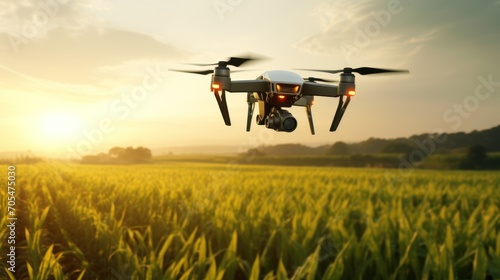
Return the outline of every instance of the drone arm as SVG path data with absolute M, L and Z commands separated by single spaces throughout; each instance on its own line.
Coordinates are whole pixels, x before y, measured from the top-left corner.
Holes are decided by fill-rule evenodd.
M 339 96 L 338 91 L 338 86 L 336 85 L 321 84 L 313 82 L 307 82 L 307 81 L 303 83 L 301 91 L 301 95 L 306 96 L 318 96 L 333 97 L 337 97 Z
M 264 80 L 240 80 L 238 81 L 231 81 L 230 87 L 227 91 L 234 92 L 265 92 L 269 91 L 269 82 Z

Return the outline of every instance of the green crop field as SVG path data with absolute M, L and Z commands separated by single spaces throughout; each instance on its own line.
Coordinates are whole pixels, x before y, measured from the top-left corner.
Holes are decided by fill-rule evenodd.
M 500 172 L 483 172 L 365 169 L 321 167 L 235 165 L 191 163 L 165 163 L 121 166 L 45 164 L 17 165 L 15 193 L 7 193 L 7 165 L 1 166 L 3 183 L 0 233 L 2 241 L 1 269 L 5 279 L 500 279 Z M 8 236 L 12 234 L 8 226 L 7 196 L 15 196 L 16 225 L 15 230 L 15 273 L 10 273 Z

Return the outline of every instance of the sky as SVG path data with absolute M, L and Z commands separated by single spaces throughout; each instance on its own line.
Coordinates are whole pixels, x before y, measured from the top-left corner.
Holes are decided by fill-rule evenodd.
M 500 85 L 500 1 L 363 0 L 359 1 L 335 0 L 289 1 L 237 0 L 143 1 L 119 0 L 26 0 L 20 1 L 0 0 L 0 151 L 24 151 L 57 152 L 73 157 L 105 151 L 114 146 L 145 146 L 151 148 L 206 145 L 227 145 L 230 152 L 238 152 L 255 146 L 294 143 L 309 145 L 332 144 L 338 141 L 355 142 L 371 138 L 393 138 L 431 132 L 437 133 L 479 130 L 499 125 Z M 210 63 L 248 53 L 267 58 L 243 68 L 248 71 L 232 74 L 232 79 L 254 79 L 266 70 L 292 70 L 305 77 L 338 79 L 338 75 L 294 70 L 300 68 L 333 69 L 364 66 L 410 70 L 411 74 L 356 76 L 356 93 L 336 133 L 328 132 L 339 99 L 317 97 L 312 110 L 317 134 L 311 136 L 304 107 L 294 107 L 289 110 L 297 118 L 298 127 L 293 133 L 275 132 L 252 123 L 252 132 L 246 132 L 246 94 L 228 94 L 228 104 L 233 126 L 225 126 L 213 95 L 209 90 L 210 76 L 192 75 L 169 71 L 169 69 L 204 70 L 210 68 L 187 65 L 186 63 Z

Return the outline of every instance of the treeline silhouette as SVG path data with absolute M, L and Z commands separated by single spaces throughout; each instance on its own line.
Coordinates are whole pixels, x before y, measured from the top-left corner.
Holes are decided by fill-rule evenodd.
M 94 155 L 83 156 L 80 163 L 89 164 L 119 164 L 142 163 L 146 163 L 151 162 L 152 158 L 152 154 L 150 149 L 140 146 L 136 148 L 130 147 L 122 148 L 124 147 L 114 147 L 109 150 L 108 153 L 101 153 Z
M 439 163 L 434 162 L 437 168 L 455 168 L 476 170 L 481 169 L 500 169 L 500 160 L 498 155 L 490 156 L 487 155 L 500 152 L 500 125 L 489 129 L 467 133 L 435 134 L 426 133 L 405 138 L 386 139 L 372 138 L 356 143 L 337 142 L 331 145 L 325 145 L 317 147 L 311 147 L 300 144 L 285 144 L 270 146 L 263 146 L 251 149 L 244 155 L 259 158 L 268 157 L 287 156 L 308 156 L 310 160 L 328 161 L 322 164 L 338 166 L 362 166 L 397 167 L 413 168 L 424 162 L 429 155 L 440 155 Z M 341 158 L 330 158 L 314 159 L 309 156 L 336 156 Z M 309 159 L 301 158 L 302 164 Z M 254 162 L 260 162 L 257 158 Z
M 269 146 L 263 146 L 253 149 L 252 152 L 258 151 L 259 154 L 276 156 L 281 155 L 338 155 L 361 154 L 384 154 L 407 153 L 423 148 L 420 146 L 430 145 L 434 145 L 432 154 L 466 154 L 471 146 L 483 146 L 488 153 L 500 152 L 500 125 L 486 130 L 474 131 L 467 133 L 462 132 L 456 133 L 435 134 L 429 133 L 416 135 L 406 138 L 401 137 L 392 139 L 370 138 L 364 141 L 353 143 L 337 142 L 330 145 L 324 145 L 316 147 L 312 147 L 300 144 L 285 144 Z

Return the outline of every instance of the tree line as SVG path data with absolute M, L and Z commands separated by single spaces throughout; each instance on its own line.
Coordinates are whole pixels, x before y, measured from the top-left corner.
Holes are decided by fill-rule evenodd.
M 471 146 L 483 146 L 488 153 L 500 152 L 500 125 L 492 128 L 480 131 L 473 131 L 469 133 L 460 132 L 456 133 L 435 134 L 429 133 L 415 135 L 405 138 L 401 137 L 392 139 L 370 138 L 364 141 L 352 143 L 340 142 L 336 142 L 330 145 L 324 145 L 316 147 L 311 147 L 300 144 L 287 144 L 268 146 L 263 146 L 255 148 L 250 152 L 255 153 L 257 152 L 262 155 L 339 155 L 362 154 L 394 154 L 409 153 L 415 150 L 421 149 L 422 143 L 434 142 L 435 146 L 432 152 L 434 154 L 466 154 Z
M 325 145 L 317 147 L 311 147 L 300 144 L 286 144 L 270 146 L 263 146 L 251 149 L 242 156 L 262 157 L 285 156 L 338 156 L 343 158 L 342 164 L 348 164 L 348 166 L 369 166 L 392 167 L 399 166 L 400 162 L 409 162 L 412 167 L 424 162 L 428 156 L 439 155 L 447 159 L 440 163 L 441 167 L 477 170 L 482 169 L 500 169 L 499 155 L 493 154 L 500 152 L 500 126 L 481 131 L 473 131 L 469 133 L 433 134 L 426 134 L 416 135 L 406 138 L 385 139 L 373 138 L 357 143 L 336 142 L 331 145 Z M 331 162 L 332 166 L 339 164 Z
M 96 155 L 91 155 L 83 156 L 80 163 L 93 164 L 112 164 L 135 163 L 146 163 L 152 161 L 152 154 L 150 149 L 140 146 L 136 148 L 130 146 L 125 148 L 121 147 L 114 147 L 109 150 L 108 153 L 100 153 Z

